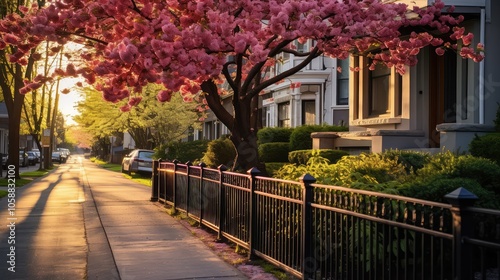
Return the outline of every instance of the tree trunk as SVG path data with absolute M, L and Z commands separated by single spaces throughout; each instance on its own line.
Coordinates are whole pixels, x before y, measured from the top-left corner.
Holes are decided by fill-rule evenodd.
M 264 163 L 260 162 L 259 158 L 258 151 L 257 137 L 255 133 L 250 134 L 245 138 L 235 137 L 234 135 L 238 133 L 233 133 L 230 138 L 234 145 L 236 149 L 237 153 L 236 157 L 235 162 L 232 168 L 233 171 L 240 171 L 245 172 L 254 167 L 260 170 L 262 175 L 267 175 Z
M 267 175 L 264 163 L 260 162 L 258 153 L 257 134 L 259 122 L 257 120 L 258 107 L 252 107 L 252 100 L 240 100 L 237 96 L 233 96 L 233 110 L 232 114 L 226 110 L 221 101 L 216 84 L 212 81 L 206 81 L 201 84 L 202 89 L 206 94 L 207 103 L 212 111 L 216 116 L 229 130 L 231 134 L 230 138 L 235 147 L 237 154 L 232 170 L 245 172 L 254 167 L 259 169 L 263 175 Z

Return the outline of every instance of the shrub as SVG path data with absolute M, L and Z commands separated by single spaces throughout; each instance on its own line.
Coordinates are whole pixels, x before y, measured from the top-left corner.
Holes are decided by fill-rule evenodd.
M 473 156 L 486 158 L 490 159 L 494 161 L 498 164 L 500 164 L 500 133 L 493 133 L 482 136 L 477 136 L 473 139 L 469 145 L 469 151 Z
M 301 150 L 293 151 L 289 152 L 288 157 L 288 162 L 295 164 L 307 164 L 308 160 L 314 155 L 312 154 L 328 159 L 330 163 L 334 164 L 344 156 L 349 155 L 349 153 L 345 151 L 341 150 L 325 149 L 319 150 Z
M 492 161 L 488 159 L 482 158 L 474 157 L 470 155 L 458 156 L 456 168 L 453 175 L 454 177 L 467 178 L 474 180 L 487 190 L 500 194 L 500 167 Z
M 349 128 L 341 126 L 325 125 L 303 125 L 295 128 L 290 136 L 290 151 L 312 149 L 312 142 L 311 133 L 316 132 L 334 132 L 347 131 Z
M 331 164 L 327 159 L 320 157 L 317 153 L 313 153 L 306 165 L 287 164 L 276 173 L 277 178 L 292 180 L 298 180 L 303 174 L 308 173 L 312 175 L 317 181 L 317 183 L 342 186 L 375 191 L 380 191 L 394 193 L 397 186 L 406 181 L 409 177 L 403 165 L 398 163 L 396 159 L 391 159 L 384 157 L 380 154 L 362 154 L 358 156 L 344 156 L 335 164 Z
M 393 159 L 397 159 L 398 162 L 404 165 L 408 173 L 412 172 L 416 172 L 420 169 L 424 167 L 424 166 L 429 160 L 431 156 L 429 153 L 414 151 L 392 150 L 388 150 L 383 153 L 385 157 Z
M 184 142 L 172 142 L 161 146 L 155 150 L 155 158 L 161 159 L 172 160 L 176 159 L 183 163 L 189 161 L 194 162 L 198 161 L 202 158 L 204 153 L 207 149 L 209 141 L 207 140 L 194 140 L 196 141 Z
M 361 184 L 368 184 L 373 185 L 390 183 L 394 181 L 399 182 L 405 182 L 408 178 L 408 174 L 403 164 L 399 163 L 396 159 L 392 159 L 381 154 L 374 153 L 368 154 L 365 153 L 358 156 L 349 156 L 341 158 L 335 165 L 338 175 L 339 185 L 355 187 L 356 183 L 358 188 L 366 189 Z
M 334 180 L 332 179 L 335 175 L 333 166 L 335 165 L 330 164 L 328 160 L 317 155 L 313 155 L 308 161 L 307 165 L 286 164 L 274 173 L 274 177 L 280 179 L 298 181 L 301 176 L 307 173 L 314 177 L 318 183 L 329 184 L 333 184 Z
M 257 132 L 258 142 L 260 144 L 270 143 L 275 142 L 289 142 L 290 140 L 290 135 L 292 134 L 293 130 L 292 128 L 276 127 L 266 127 L 261 129 Z
M 419 172 L 419 177 L 423 180 L 431 181 L 436 178 L 440 179 L 445 178 L 464 178 L 473 180 L 488 190 L 490 190 L 500 194 L 500 167 L 492 161 L 487 159 L 475 157 L 471 155 L 456 155 L 448 151 L 446 151 L 432 156 L 429 161 Z
M 259 145 L 258 149 L 259 153 L 259 157 L 261 161 L 266 162 L 288 162 L 289 143 L 287 142 L 276 142 L 274 143 L 267 143 Z
M 268 172 L 269 176 L 273 177 L 275 176 L 277 171 L 281 169 L 283 166 L 287 164 L 288 163 L 282 162 L 267 162 L 265 163 L 267 174 Z
M 207 150 L 204 155 L 201 161 L 205 163 L 209 167 L 215 168 L 222 164 L 228 166 L 228 167 L 232 166 L 236 156 L 236 152 L 233 144 L 230 139 L 226 138 L 222 138 L 213 140 L 208 143 Z
M 441 176 L 445 176 L 452 177 L 458 161 L 458 156 L 454 154 L 450 151 L 445 151 L 432 155 L 427 162 L 418 172 L 419 176 L 422 178 L 426 178 L 428 179 L 434 177 Z
M 483 207 L 487 208 L 498 209 L 499 205 L 498 200 L 498 196 L 482 187 L 478 182 L 472 179 L 464 178 L 438 178 L 428 181 L 422 181 L 406 184 L 399 190 L 402 195 L 410 197 L 438 202 L 449 203 L 444 197 L 446 194 L 450 193 L 460 187 L 462 187 L 473 193 L 478 197 L 478 201 L 476 202 L 475 206 Z

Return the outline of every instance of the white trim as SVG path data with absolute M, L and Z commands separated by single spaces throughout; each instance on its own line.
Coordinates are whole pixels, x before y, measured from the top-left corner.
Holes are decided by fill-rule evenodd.
M 484 105 L 485 100 L 484 83 L 484 60 L 479 63 L 479 124 L 484 124 L 484 109 L 485 103 Z M 480 42 L 484 42 L 485 36 L 485 8 L 481 9 L 480 26 Z

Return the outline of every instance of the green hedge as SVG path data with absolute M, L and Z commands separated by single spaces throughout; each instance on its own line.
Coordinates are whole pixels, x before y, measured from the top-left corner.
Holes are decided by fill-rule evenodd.
M 288 162 L 295 164 L 301 164 L 306 165 L 309 160 L 312 156 L 319 156 L 328 159 L 331 164 L 335 163 L 339 160 L 344 156 L 349 155 L 349 153 L 345 151 L 341 150 L 326 149 L 316 150 L 303 150 L 293 151 L 289 152 L 288 157 Z
M 155 149 L 155 153 L 154 158 L 166 160 L 172 160 L 176 159 L 183 163 L 189 161 L 194 162 L 198 161 L 202 158 L 204 153 L 207 149 L 209 141 L 207 140 L 195 140 L 197 141 L 181 142 L 172 142 L 165 145 L 160 146 L 159 148 Z
M 259 157 L 262 162 L 288 162 L 289 144 L 288 142 L 278 142 L 274 143 L 270 143 L 260 144 L 258 148 L 259 153 Z
M 270 143 L 275 142 L 288 142 L 290 141 L 290 137 L 294 129 L 290 128 L 278 127 L 266 127 L 261 129 L 257 132 L 258 142 L 260 144 Z
M 469 152 L 473 155 L 479 157 L 487 158 L 492 160 L 499 164 L 500 164 L 500 133 L 493 133 L 482 136 L 476 136 L 471 142 L 469 146 Z
M 384 156 L 393 159 L 397 159 L 398 162 L 404 165 L 408 173 L 413 172 L 418 173 L 418 170 L 424 167 L 431 157 L 430 153 L 415 151 L 391 150 L 387 150 L 389 151 L 384 152 Z
M 346 131 L 349 129 L 343 126 L 325 125 L 303 125 L 295 128 L 290 136 L 290 151 L 312 149 L 312 142 L 311 133 L 316 132 L 335 132 Z
M 317 183 L 390 193 L 434 201 L 443 201 L 443 196 L 459 187 L 463 187 L 477 195 L 480 199 L 477 206 L 500 209 L 500 166 L 488 159 L 476 157 L 469 155 L 458 155 L 448 151 L 435 154 L 418 154 L 414 152 L 405 152 L 392 151 L 380 154 L 375 153 L 367 154 L 361 154 L 357 156 L 344 156 L 337 163 L 332 164 L 314 152 L 306 165 L 287 164 L 275 173 L 276 178 L 291 180 L 298 180 L 303 174 L 308 173 L 317 179 Z
M 466 178 L 436 178 L 435 180 L 427 181 L 417 181 L 405 184 L 404 186 L 399 189 L 399 193 L 404 196 L 419 198 L 420 199 L 446 203 L 450 203 L 443 197 L 447 194 L 452 192 L 458 188 L 462 187 L 475 194 L 478 198 L 478 200 L 475 204 L 475 206 L 493 209 L 498 209 L 500 205 L 498 200 L 499 196 L 493 192 L 487 190 L 476 181 L 474 179 Z
M 213 140 L 208 143 L 207 150 L 204 155 L 201 161 L 207 165 L 207 167 L 216 168 L 221 165 L 225 165 L 228 167 L 232 166 L 236 157 L 236 152 L 235 148 L 233 144 L 229 138 L 222 138 Z

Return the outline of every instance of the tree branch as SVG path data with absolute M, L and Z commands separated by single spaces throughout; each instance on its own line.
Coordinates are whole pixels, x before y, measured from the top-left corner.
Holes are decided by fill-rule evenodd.
M 209 107 L 218 119 L 231 130 L 234 126 L 234 120 L 233 116 L 229 113 L 223 105 L 219 94 L 218 93 L 218 88 L 216 84 L 211 80 L 207 80 L 209 81 L 205 81 L 201 84 L 201 88 L 205 93 L 205 98 L 207 101 Z
M 265 81 L 258 85 L 254 88 L 252 89 L 250 98 L 254 96 L 267 87 L 273 84 L 298 72 L 302 69 L 308 64 L 315 58 L 321 55 L 323 53 L 317 48 L 319 47 L 315 47 L 311 52 L 310 55 L 299 64 Z
M 57 35 L 64 36 L 76 36 L 81 37 L 90 41 L 93 41 L 107 46 L 108 42 L 95 38 L 84 35 L 86 34 L 77 33 L 73 33 L 61 30 L 60 30 L 56 33 L 60 33 Z

